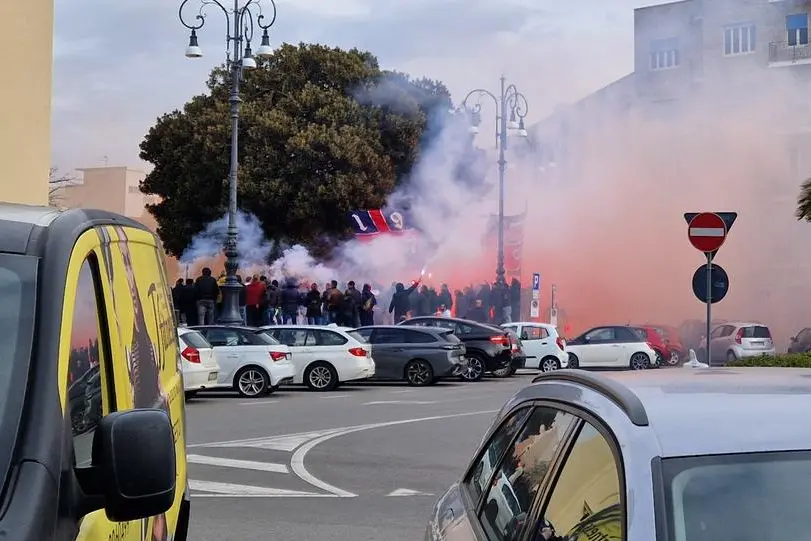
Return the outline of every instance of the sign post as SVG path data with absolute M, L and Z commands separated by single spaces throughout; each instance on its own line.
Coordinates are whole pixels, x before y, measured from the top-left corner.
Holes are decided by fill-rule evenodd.
M 705 254 L 706 264 L 699 268 L 693 276 L 693 291 L 697 298 L 706 304 L 706 331 L 705 335 L 706 359 L 707 366 L 711 366 L 711 356 L 710 341 L 712 314 L 712 304 L 721 300 L 725 297 L 729 287 L 729 280 L 725 270 L 718 265 L 713 265 L 713 259 L 717 252 L 724 243 L 729 232 L 737 217 L 737 213 L 731 212 L 685 213 L 684 217 L 688 225 L 688 238 L 693 247 Z
M 536 319 L 540 317 L 540 292 L 541 278 L 539 273 L 534 273 L 533 276 L 531 305 L 530 316 L 531 319 Z

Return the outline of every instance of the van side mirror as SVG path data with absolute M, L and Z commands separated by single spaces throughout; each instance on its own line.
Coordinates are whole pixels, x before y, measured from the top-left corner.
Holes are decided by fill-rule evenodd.
M 165 411 L 158 409 L 137 409 L 110 413 L 101 419 L 94 433 L 91 466 L 76 469 L 76 474 L 87 501 L 79 507 L 81 515 L 104 507 L 108 519 L 114 522 L 121 522 L 142 519 L 163 513 L 170 509 L 175 499 L 176 483 L 176 454 L 171 420 Z

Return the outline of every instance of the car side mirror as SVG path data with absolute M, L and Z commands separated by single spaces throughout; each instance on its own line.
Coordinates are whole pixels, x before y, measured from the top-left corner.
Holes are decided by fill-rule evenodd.
M 592 340 L 588 337 L 584 337 L 582 340 L 583 342 L 588 343 Z
M 522 340 L 529 340 L 529 334 L 526 332 L 522 332 L 520 338 Z
M 159 409 L 137 409 L 111 413 L 100 420 L 93 437 L 91 466 L 76 468 L 76 474 L 85 497 L 79 510 L 80 516 L 104 507 L 108 519 L 114 522 L 122 522 L 142 519 L 161 514 L 170 509 L 175 499 L 176 483 L 176 457 L 172 423 L 167 413 Z

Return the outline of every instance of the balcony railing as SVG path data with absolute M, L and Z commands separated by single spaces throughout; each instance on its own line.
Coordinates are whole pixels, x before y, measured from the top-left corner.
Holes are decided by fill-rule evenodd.
M 811 63 L 811 47 L 807 44 L 795 45 L 791 45 L 787 42 L 773 42 L 769 44 L 769 63 Z

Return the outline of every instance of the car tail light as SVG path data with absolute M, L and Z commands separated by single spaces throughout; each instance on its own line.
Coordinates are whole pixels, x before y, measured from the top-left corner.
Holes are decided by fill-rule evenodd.
M 181 353 L 182 357 L 186 359 L 189 363 L 201 363 L 199 352 L 196 348 L 190 347 L 186 347 Z
M 735 336 L 735 342 L 738 344 L 742 344 L 742 340 L 744 332 L 743 328 L 739 328 Z
M 561 337 L 557 337 L 556 339 L 556 343 L 559 349 L 564 350 L 565 348 L 565 346 L 564 342 Z
M 497 336 L 494 336 L 490 337 L 490 341 L 495 344 L 498 344 L 504 346 L 509 346 L 510 344 L 510 340 L 508 336 L 506 335 L 501 335 Z
M 288 358 L 288 353 L 284 352 L 272 351 L 269 352 L 271 359 L 275 362 L 277 362 Z
M 348 350 L 351 355 L 358 357 L 366 357 L 367 353 L 365 349 L 360 347 L 355 347 Z

